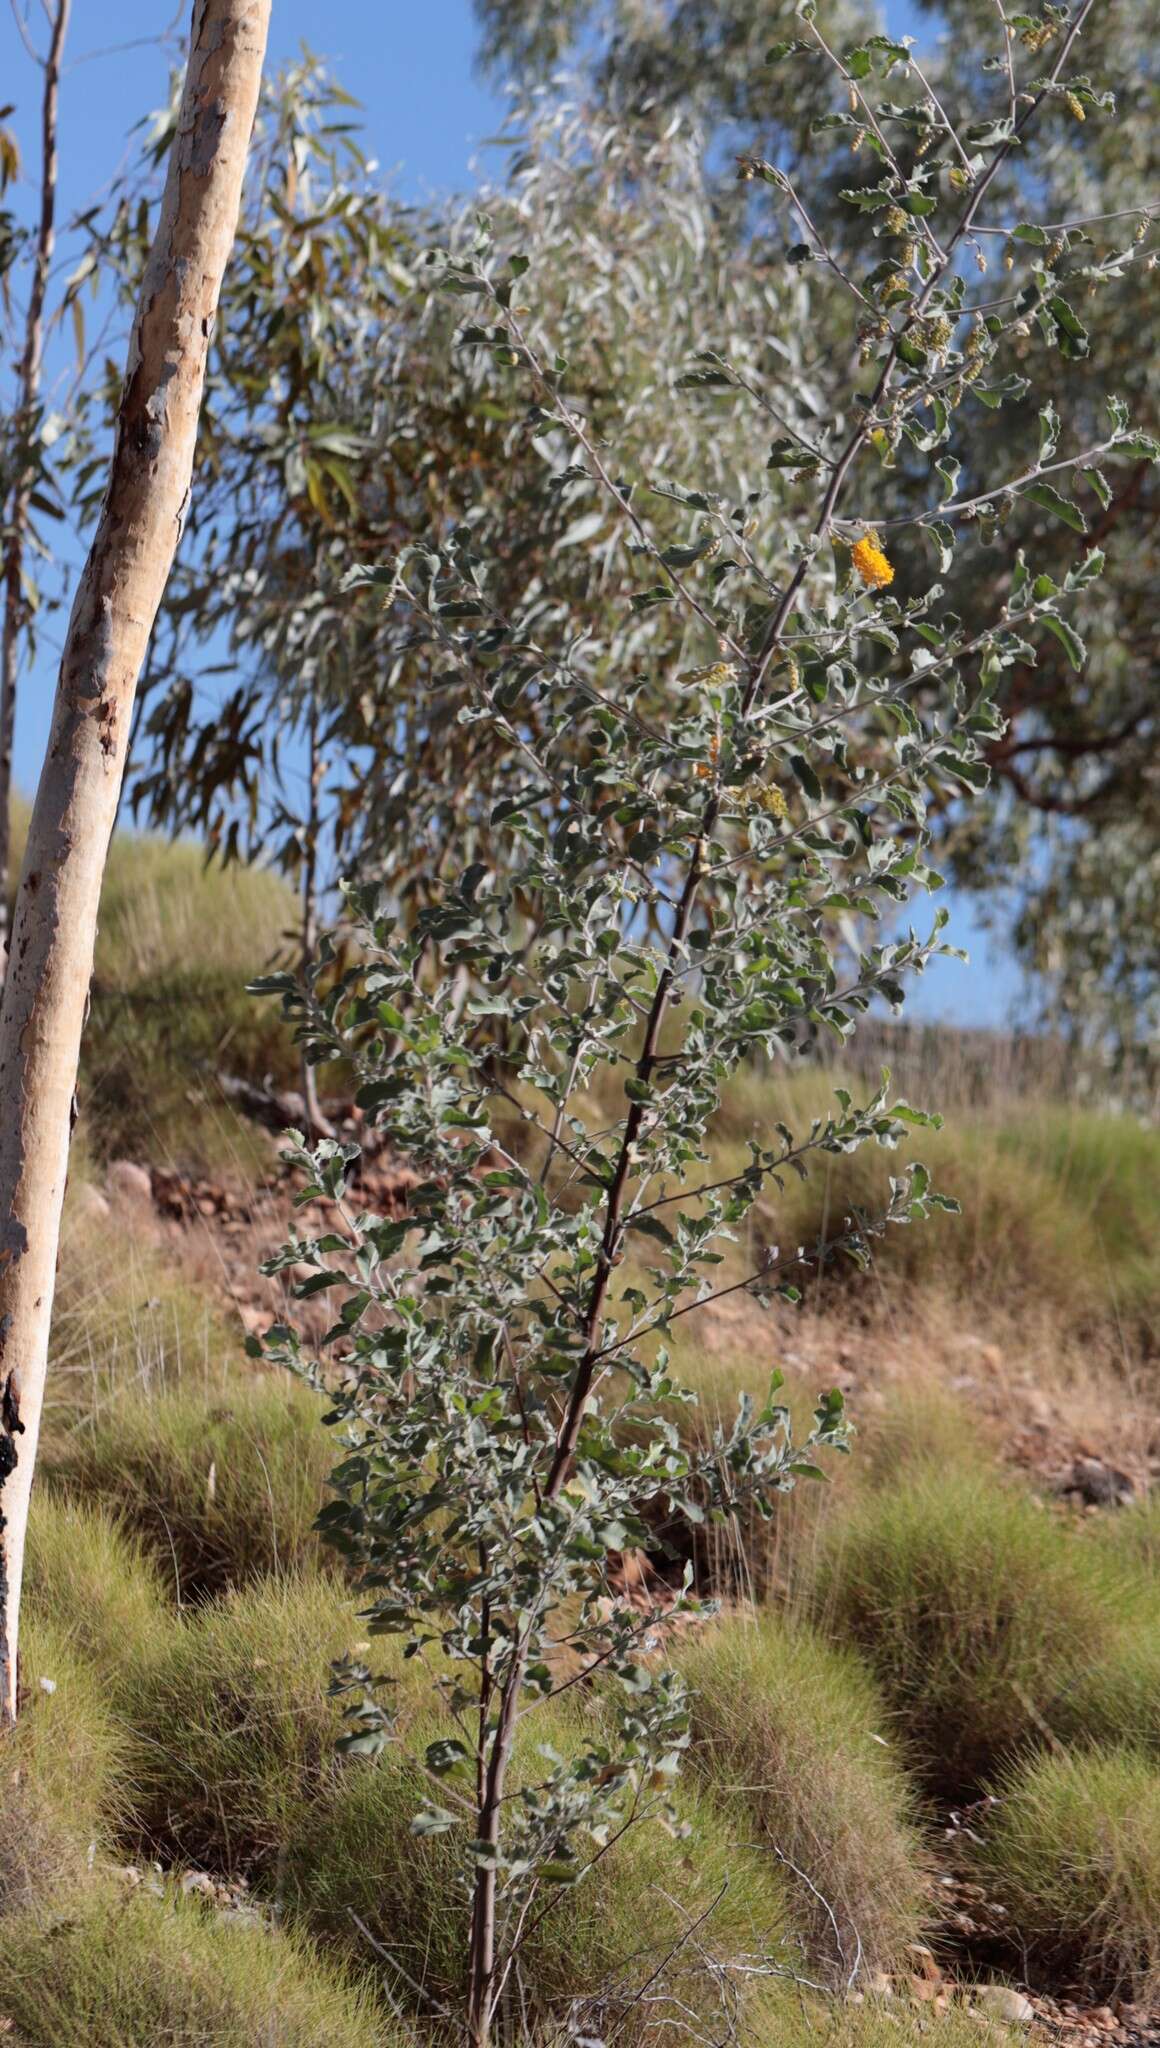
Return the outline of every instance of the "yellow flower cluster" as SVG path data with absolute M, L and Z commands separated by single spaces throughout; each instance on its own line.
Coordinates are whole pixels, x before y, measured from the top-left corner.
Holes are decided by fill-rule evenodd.
M 788 816 L 788 806 L 783 792 L 775 786 L 763 784 L 749 793 L 749 801 L 755 807 L 776 820 L 785 820 Z
M 677 680 L 684 684 L 696 684 L 711 688 L 723 687 L 736 676 L 736 663 L 720 662 L 681 672 Z
M 1073 93 L 1069 92 L 1065 95 L 1066 103 L 1073 116 L 1078 121 L 1083 123 L 1086 119 L 1086 112 L 1080 99 Z
M 872 588 L 885 588 L 893 582 L 895 572 L 879 543 L 877 534 L 871 531 L 861 537 L 852 548 L 853 566 L 866 585 Z

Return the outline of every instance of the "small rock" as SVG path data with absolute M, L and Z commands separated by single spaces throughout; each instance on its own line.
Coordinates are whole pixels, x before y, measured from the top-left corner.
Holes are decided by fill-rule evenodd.
M 181 1891 L 187 1895 L 195 1892 L 213 1895 L 215 1888 L 214 1881 L 207 1873 L 195 1870 L 185 1871 L 181 1879 Z
M 221 1911 L 219 1918 L 223 1923 L 251 1928 L 260 1931 L 265 1930 L 267 1923 L 260 1909 L 252 1905 L 239 1903 L 227 1907 Z
M 866 1981 L 865 1989 L 868 1996 L 890 2001 L 894 1996 L 894 1988 L 890 1978 L 884 1971 L 879 1970 L 871 1975 Z
M 148 1169 L 132 1161 L 122 1159 L 111 1162 L 106 1175 L 106 1183 L 110 1195 L 116 1200 L 128 1203 L 152 1203 L 152 1182 Z
M 1134 1483 L 1128 1475 L 1108 1465 L 1100 1458 L 1089 1456 L 1078 1456 L 1074 1461 L 1070 1474 L 1063 1484 L 1062 1491 L 1078 1495 L 1081 1500 L 1092 1506 L 1121 1506 L 1132 1500 L 1135 1492 Z
M 976 1986 L 973 1995 L 975 2003 L 981 2006 L 992 2017 L 1007 2024 L 1031 2025 L 1035 2018 L 1035 2011 L 1029 1999 L 1022 1993 L 1013 1987 L 997 1983 L 989 1983 Z

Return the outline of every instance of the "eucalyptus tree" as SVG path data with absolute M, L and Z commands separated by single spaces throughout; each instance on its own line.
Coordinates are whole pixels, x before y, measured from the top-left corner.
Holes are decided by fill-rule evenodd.
M 713 1166 L 706 1133 L 723 1084 L 741 1062 L 828 1031 L 844 1043 L 875 998 L 895 1006 L 943 943 L 943 924 L 865 942 L 850 961 L 833 942 L 834 915 L 855 914 L 868 932 L 941 881 L 925 859 L 931 806 L 949 786 L 971 800 L 985 787 L 1004 678 L 1046 643 L 1076 653 L 1072 614 L 1104 566 L 1093 548 L 1050 575 L 1003 521 L 1047 510 L 1075 531 L 1073 488 L 1156 454 L 1113 393 L 1091 441 L 1066 438 L 1054 396 L 1076 325 L 1066 282 L 1045 264 L 1038 227 L 1012 237 L 1019 276 L 986 315 L 972 310 L 961 255 L 995 223 L 994 196 L 1014 149 L 1032 153 L 1061 96 L 1112 119 L 1073 54 L 1091 0 L 1039 65 L 1020 69 L 1011 121 L 903 107 L 893 98 L 906 47 L 875 35 L 838 55 L 807 0 L 779 61 L 824 68 L 870 168 L 845 189 L 856 260 L 831 262 L 858 331 L 843 393 L 817 412 L 781 362 L 739 364 L 721 312 L 707 311 L 695 363 L 669 389 L 688 413 L 663 472 L 636 438 L 631 385 L 615 405 L 586 389 L 558 336 L 584 330 L 599 243 L 524 245 L 516 214 L 434 254 L 437 291 L 465 312 L 456 348 L 477 352 L 601 567 L 587 614 L 546 608 L 540 557 L 519 555 L 491 505 L 428 521 L 383 564 L 351 563 L 351 602 L 372 591 L 397 636 L 399 668 L 430 688 L 430 713 L 496 763 L 485 842 L 451 813 L 410 916 L 370 865 L 350 885 L 361 945 L 353 962 L 325 942 L 307 983 L 272 977 L 310 1059 L 349 1058 L 368 1129 L 417 1170 L 405 1216 L 383 1218 L 360 1207 L 353 1142 L 294 1147 L 305 1199 L 333 1204 L 333 1227 L 276 1253 L 302 1300 L 329 1294 L 337 1314 L 316 1351 L 284 1324 L 268 1332 L 264 1352 L 325 1391 L 340 1447 L 322 1527 L 361 1576 L 370 1635 L 397 1635 L 428 1671 L 446 1723 L 424 1752 L 429 1788 L 414 1830 L 445 1839 L 463 1888 L 466 2037 L 483 2048 L 516 1993 L 524 1944 L 631 1826 L 674 1819 L 670 1793 L 688 1735 L 680 1681 L 662 1655 L 670 1603 L 640 1609 L 614 1568 L 625 1548 L 664 1545 L 664 1526 L 759 1511 L 846 1439 L 841 1397 L 823 1392 L 803 1443 L 777 1393 L 711 1432 L 682 1430 L 674 1328 L 729 1290 L 790 1296 L 809 1257 L 867 1254 L 876 1235 L 950 1205 L 918 1163 L 888 1178 L 878 1212 L 848 1219 L 834 1246 L 772 1248 L 751 1264 L 740 1228 L 755 1198 L 834 1153 L 897 1140 L 932 1119 L 881 1089 L 796 1133 L 780 1123 L 757 1133 L 742 1167 Z M 978 409 L 987 424 L 986 500 L 1008 571 L 1001 596 L 964 618 L 940 579 L 983 508 L 954 472 L 958 423 Z M 352 1752 L 375 1754 L 394 1731 L 390 1687 L 354 1657 L 334 1668 Z M 1038 454 L 1025 468 L 1010 459 L 1005 404 L 1023 396 L 1027 292 L 1043 305 Z M 785 167 L 753 155 L 742 166 L 751 197 L 800 220 L 809 198 Z M 881 487 L 905 450 L 923 457 L 923 491 L 907 517 L 880 518 Z M 721 489 L 720 445 L 741 445 L 769 415 L 759 482 Z M 569 1726 L 548 1703 L 599 1680 L 604 1713 Z M 699 1590 L 686 1571 L 674 1606 L 692 1622 Z M 773 1946 L 743 1963 L 749 1979 L 779 1967 Z M 903 160 L 893 137 L 921 124 L 922 147 Z
M 11 953 L 0 1006 L 0 1209 L 0 1722 L 15 1717 L 18 1691 L 18 1618 L 25 1537 L 44 1388 L 60 1222 L 66 1180 L 80 1039 L 88 996 L 103 868 L 120 796 L 137 677 L 172 560 L 189 488 L 209 337 L 233 236 L 269 21 L 269 0 L 194 0 L 188 62 L 156 234 L 141 285 L 101 515 L 77 590 L 65 641 L 48 744 L 30 825 L 13 921 Z

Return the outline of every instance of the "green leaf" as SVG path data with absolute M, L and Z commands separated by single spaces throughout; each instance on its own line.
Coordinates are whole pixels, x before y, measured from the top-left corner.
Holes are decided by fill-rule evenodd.
M 798 781 L 808 796 L 814 801 L 819 801 L 822 796 L 822 786 L 813 768 L 801 754 L 792 754 L 790 758 L 790 765 Z
M 849 188 L 841 190 L 839 196 L 845 201 L 863 211 L 876 211 L 895 203 L 894 196 L 888 186 L 880 185 L 876 187 Z
M 946 573 L 952 565 L 955 537 L 953 529 L 947 521 L 932 520 L 926 523 L 923 530 L 935 545 L 940 573 Z
M 1047 300 L 1046 308 L 1055 325 L 1057 344 L 1062 354 L 1071 361 L 1085 358 L 1091 350 L 1086 330 L 1072 308 L 1063 297 L 1057 294 Z
M 928 361 L 927 351 L 910 335 L 903 333 L 899 338 L 897 345 L 897 352 L 901 360 L 915 370 L 922 370 Z
M 1054 613 L 1046 612 L 1042 615 L 1044 625 L 1051 631 L 1064 648 L 1071 666 L 1075 670 L 1081 670 L 1087 657 L 1087 649 L 1084 642 L 1067 621 Z
M 449 1832 L 456 1824 L 455 1816 L 447 1810 L 432 1806 L 428 1806 L 415 1814 L 410 1824 L 410 1832 L 417 1837 L 423 1838 Z
M 1098 468 L 1090 467 L 1084 469 L 1082 473 L 1104 510 L 1111 504 L 1113 494 L 1106 478 Z
M 1133 432 L 1116 441 L 1115 454 L 1133 459 L 1157 460 L 1160 456 L 1160 443 L 1151 435 L 1139 432 Z
M 1039 413 L 1039 461 L 1041 465 L 1051 460 L 1058 445 L 1060 429 L 1060 417 L 1053 403 L 1049 400 L 1047 404 Z
M 661 1220 L 653 1215 L 643 1214 L 632 1216 L 628 1219 L 627 1228 L 646 1235 L 668 1247 L 674 1242 L 673 1233 Z
M 441 1776 L 464 1773 L 472 1767 L 472 1760 L 464 1744 L 456 1738 L 442 1738 L 428 1745 L 425 1754 L 427 1768 L 435 1775 Z
M 1072 501 L 1064 497 L 1050 484 L 1039 482 L 1025 487 L 1021 495 L 1051 513 L 1077 532 L 1086 533 L 1086 523 L 1080 510 Z

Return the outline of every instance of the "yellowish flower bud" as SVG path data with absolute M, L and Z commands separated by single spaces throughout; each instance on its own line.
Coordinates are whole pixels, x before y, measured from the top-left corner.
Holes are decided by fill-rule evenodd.
M 871 588 L 886 588 L 894 581 L 894 570 L 880 546 L 877 534 L 871 530 L 862 536 L 855 544 L 852 550 L 852 564 L 865 584 Z

